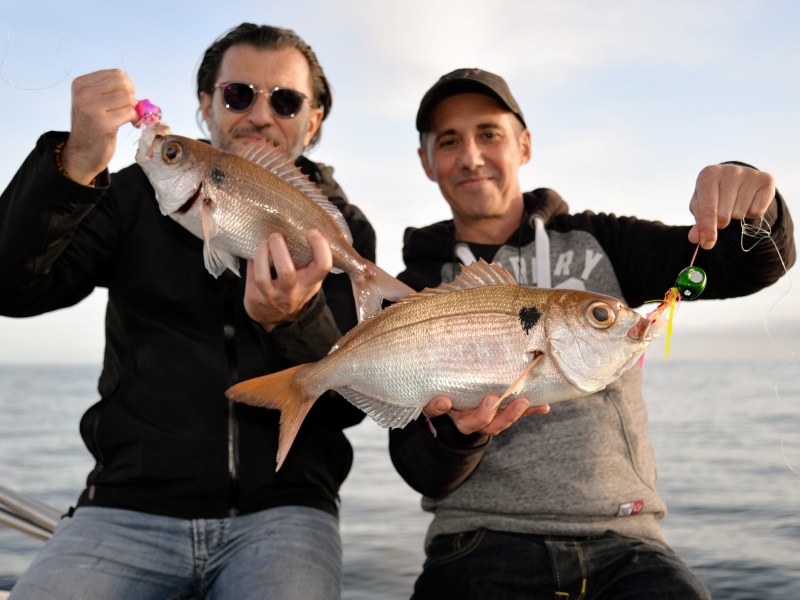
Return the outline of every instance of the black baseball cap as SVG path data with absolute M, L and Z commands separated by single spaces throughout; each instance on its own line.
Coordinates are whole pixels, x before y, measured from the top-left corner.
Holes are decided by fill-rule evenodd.
M 493 98 L 517 117 L 520 122 L 526 127 L 522 112 L 512 95 L 505 81 L 499 76 L 487 71 L 476 68 L 462 68 L 451 72 L 441 77 L 424 95 L 419 108 L 416 119 L 416 127 L 419 132 L 423 133 L 428 130 L 432 113 L 437 104 L 446 98 L 455 95 L 472 92 L 487 95 Z

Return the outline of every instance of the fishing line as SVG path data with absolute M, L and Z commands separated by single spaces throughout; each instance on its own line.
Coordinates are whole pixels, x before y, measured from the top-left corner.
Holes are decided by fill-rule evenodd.
M 22 87 L 8 80 L 3 73 L 4 66 L 11 46 L 11 35 L 10 28 L 4 17 L 0 15 L 5 31 L 5 44 L 0 61 L 0 80 L 10 88 L 23 91 L 43 91 L 56 87 L 66 80 L 71 78 L 71 74 L 75 64 L 74 42 L 68 38 L 61 38 L 57 43 L 56 51 L 57 57 L 61 58 L 61 48 L 64 43 L 69 43 L 72 49 L 71 64 L 69 68 L 64 70 L 64 76 L 52 84 L 42 87 Z M 161 117 L 160 108 L 146 100 L 141 100 L 135 107 L 140 120 L 134 126 L 135 130 L 143 125 L 159 121 Z M 112 74 L 107 79 L 91 84 L 86 84 L 86 87 L 94 87 L 103 85 L 112 79 Z M 119 70 L 125 71 L 124 55 L 120 60 Z
M 794 356 L 798 354 L 787 348 L 775 340 L 769 329 L 767 321 L 772 310 L 791 292 L 792 286 L 792 280 L 785 263 L 776 243 L 771 236 L 771 227 L 762 216 L 758 225 L 754 224 L 748 224 L 743 219 L 741 227 L 741 248 L 743 252 L 748 252 L 755 248 L 760 241 L 767 238 L 772 243 L 788 281 L 788 288 L 773 304 L 767 311 L 764 318 L 764 324 L 765 330 L 770 340 L 779 348 L 788 354 Z M 755 240 L 750 247 L 745 247 L 745 237 L 753 238 Z
M 56 87 L 68 79 L 74 80 L 72 73 L 76 63 L 75 54 L 75 45 L 72 39 L 65 37 L 60 39 L 56 45 L 56 52 L 57 58 L 61 58 L 62 53 L 61 49 L 64 44 L 68 43 L 72 51 L 71 56 L 71 63 L 68 69 L 63 69 L 65 75 L 52 84 L 42 87 L 26 87 L 20 86 L 8 80 L 5 76 L 3 72 L 7 56 L 11 46 L 11 37 L 10 28 L 2 15 L 0 15 L 0 19 L 5 29 L 5 45 L 0 62 L 0 80 L 9 87 L 16 90 L 27 91 L 44 91 Z M 93 87 L 103 85 L 112 78 L 107 79 L 87 86 L 85 87 Z M 124 55 L 120 60 L 119 70 L 125 70 Z
M 787 468 L 795 474 L 800 476 L 800 471 L 796 470 L 789 462 L 786 454 L 784 442 L 784 438 L 782 436 L 781 441 L 781 448 L 782 458 L 783 458 Z
M 60 59 L 62 43 L 68 42 L 71 46 L 73 51 L 71 65 L 65 72 L 63 77 L 51 85 L 36 88 L 22 87 L 10 82 L 3 74 L 3 69 L 11 44 L 11 37 L 10 28 L 4 18 L 0 14 L 0 19 L 3 23 L 6 33 L 5 37 L 6 41 L 0 62 L 0 80 L 10 88 L 25 91 L 43 91 L 57 86 L 70 77 L 73 68 L 75 63 L 74 50 L 74 44 L 70 38 L 61 38 L 56 45 L 56 56 Z
M 788 287 L 770 307 L 764 317 L 764 326 L 767 336 L 773 344 L 793 358 L 777 375 L 774 386 L 775 396 L 782 405 L 789 409 L 793 408 L 781 396 L 779 389 L 780 382 L 788 370 L 797 363 L 797 353 L 778 342 L 769 330 L 768 321 L 770 314 L 775 308 L 792 290 L 792 280 L 787 267 L 778 247 L 771 235 L 771 227 L 762 216 L 757 224 L 750 224 L 742 220 L 741 225 L 741 248 L 743 252 L 748 252 L 754 249 L 763 239 L 767 239 L 772 243 L 788 281 Z M 800 472 L 794 468 L 786 455 L 785 438 L 781 436 L 781 455 L 788 469 L 799 476 Z M 748 248 L 746 245 L 745 238 L 753 238 L 753 243 Z

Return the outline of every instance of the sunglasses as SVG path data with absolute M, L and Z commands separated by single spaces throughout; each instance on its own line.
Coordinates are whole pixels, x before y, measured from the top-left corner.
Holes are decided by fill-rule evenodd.
M 217 85 L 222 89 L 224 104 L 227 109 L 236 113 L 246 112 L 254 105 L 258 94 L 263 94 L 267 95 L 271 109 L 276 116 L 285 119 L 292 119 L 299 113 L 304 101 L 309 99 L 306 95 L 298 91 L 288 88 L 275 87 L 271 90 L 255 89 L 254 85 L 241 82 L 228 82 Z

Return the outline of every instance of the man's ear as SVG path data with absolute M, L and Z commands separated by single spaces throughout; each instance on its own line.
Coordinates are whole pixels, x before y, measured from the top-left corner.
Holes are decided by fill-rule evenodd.
M 201 92 L 199 100 L 200 100 L 200 107 L 202 114 L 206 126 L 210 131 L 211 113 L 211 107 L 213 95 L 206 92 Z
M 424 170 L 427 176 L 430 180 L 435 182 L 436 180 L 434 176 L 430 165 L 429 164 L 427 154 L 421 146 L 418 150 L 418 154 Z
M 527 164 L 531 160 L 532 154 L 532 145 L 530 131 L 526 128 L 524 128 L 520 135 L 519 141 L 521 150 L 521 165 Z
M 308 146 L 321 125 L 323 119 L 324 113 L 323 109 L 319 108 L 311 108 L 310 111 L 309 118 L 305 134 L 303 147 L 304 149 Z

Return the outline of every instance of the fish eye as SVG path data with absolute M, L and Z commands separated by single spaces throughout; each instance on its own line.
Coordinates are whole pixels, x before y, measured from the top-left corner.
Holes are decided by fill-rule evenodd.
M 165 163 L 170 164 L 177 162 L 180 158 L 182 154 L 182 148 L 180 142 L 169 142 L 164 145 L 162 149 L 162 157 Z
M 594 302 L 589 305 L 586 311 L 586 314 L 590 324 L 597 328 L 603 329 L 611 327 L 616 322 L 616 314 L 612 307 L 604 302 Z

